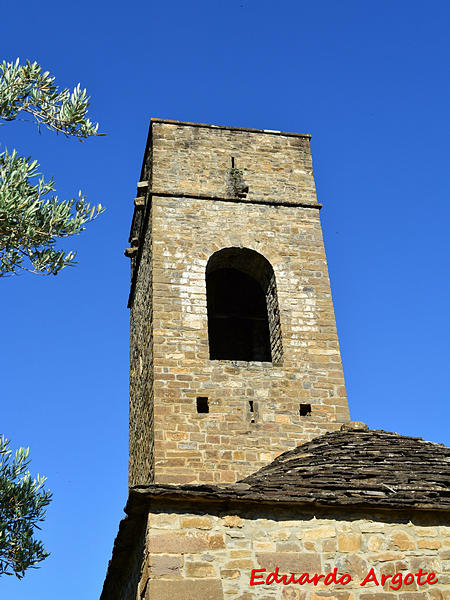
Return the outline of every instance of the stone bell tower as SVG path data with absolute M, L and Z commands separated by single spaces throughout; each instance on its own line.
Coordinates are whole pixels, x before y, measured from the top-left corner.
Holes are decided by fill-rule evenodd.
M 152 119 L 137 193 L 127 256 L 131 257 L 131 286 L 129 305 L 131 312 L 130 454 L 130 485 L 153 483 L 233 483 L 273 460 L 277 455 L 349 421 L 348 408 L 319 214 L 312 169 L 309 135 Z

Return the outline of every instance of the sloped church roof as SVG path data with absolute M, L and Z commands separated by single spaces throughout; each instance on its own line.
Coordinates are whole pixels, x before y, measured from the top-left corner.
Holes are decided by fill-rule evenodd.
M 271 498 L 288 501 L 294 500 L 324 504 L 367 504 L 397 508 L 414 507 L 439 509 L 450 508 L 450 449 L 443 445 L 425 441 L 420 438 L 405 436 L 381 430 L 354 429 L 347 425 L 340 431 L 328 433 L 279 456 L 272 463 L 241 481 L 249 486 L 253 492 L 263 494 L 266 499 Z

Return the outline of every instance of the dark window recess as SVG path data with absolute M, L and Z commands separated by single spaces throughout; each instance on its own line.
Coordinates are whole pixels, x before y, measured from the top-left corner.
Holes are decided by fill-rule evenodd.
M 276 289 L 275 275 L 272 267 L 265 257 L 252 249 L 232 247 L 222 249 L 211 255 L 206 267 L 206 280 L 209 348 L 211 360 L 234 360 L 271 362 L 279 364 L 283 355 L 280 320 Z
M 250 419 L 250 423 L 255 423 L 254 405 L 254 401 L 251 400 L 248 402 L 249 406 L 249 410 L 251 418 Z
M 299 412 L 300 416 L 307 416 L 311 414 L 311 404 L 300 404 L 300 407 Z
M 209 410 L 208 397 L 197 397 L 196 400 L 197 409 L 197 413 L 209 413 Z
M 211 359 L 222 360 L 262 361 L 268 362 L 272 361 L 268 314 L 264 291 L 256 279 L 239 270 L 231 268 L 220 268 L 207 275 L 208 328 Z

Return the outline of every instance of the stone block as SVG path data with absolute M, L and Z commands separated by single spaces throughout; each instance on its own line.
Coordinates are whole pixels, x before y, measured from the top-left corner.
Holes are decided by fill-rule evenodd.
M 207 530 L 212 528 L 213 524 L 211 518 L 206 516 L 187 516 L 180 518 L 180 527 L 183 529 L 194 528 Z
M 421 568 L 423 571 L 432 572 L 439 574 L 441 570 L 441 564 L 439 560 L 436 556 L 428 556 L 423 554 L 419 557 L 415 556 L 411 557 L 410 562 L 410 568 L 411 572 L 417 572 Z
M 221 578 L 228 579 L 235 579 L 240 577 L 240 571 L 237 569 L 221 569 L 220 574 Z
M 259 551 L 272 552 L 276 550 L 276 545 L 274 542 L 270 541 L 264 541 L 256 540 L 252 543 L 254 551 Z
M 313 551 L 317 551 L 318 548 L 316 543 L 311 541 L 304 541 L 303 544 L 303 546 L 305 550 L 310 552 Z
M 200 580 L 190 579 L 186 579 L 179 581 L 174 581 L 159 579 L 149 580 L 144 600 L 224 600 L 222 585 L 220 579 L 206 579 Z
M 322 541 L 321 548 L 323 552 L 335 552 L 337 549 L 337 544 L 336 539 L 327 539 Z
M 187 562 L 185 568 L 185 573 L 187 577 L 197 578 L 210 577 L 214 577 L 217 575 L 215 567 L 211 563 L 207 562 L 199 562 Z
M 234 550 L 230 550 L 230 558 L 247 558 L 251 556 L 252 555 L 252 551 L 248 549 L 238 549 Z
M 271 539 L 277 541 L 284 541 L 288 540 L 291 534 L 292 533 L 288 530 L 286 529 L 283 529 L 279 530 L 273 531 L 269 533 Z
M 274 571 L 277 566 L 279 567 L 279 573 L 301 573 L 305 572 L 312 573 L 321 573 L 321 560 L 319 554 L 311 553 L 286 553 L 288 552 L 272 553 L 257 553 L 256 557 L 260 567 L 267 569 L 267 571 Z
M 419 527 L 415 527 L 414 531 L 417 535 L 425 537 L 436 537 L 438 534 L 438 529 L 435 527 L 429 526 L 431 527 Z
M 226 528 L 227 527 L 235 527 L 242 528 L 244 523 L 243 519 L 235 515 L 228 515 L 224 517 L 223 522 Z
M 238 559 L 233 559 L 226 562 L 224 566 L 228 569 L 246 569 L 250 570 L 254 567 L 254 563 L 253 559 L 245 558 L 240 558 Z
M 396 531 L 391 535 L 392 544 L 397 547 L 402 551 L 411 549 L 415 549 L 415 543 L 413 539 L 407 534 L 403 531 Z
M 308 529 L 304 531 L 297 536 L 304 540 L 315 540 L 319 539 L 335 537 L 336 535 L 335 527 L 330 525 L 328 526 L 319 526 L 312 529 Z
M 179 515 L 175 514 L 161 513 L 149 513 L 148 520 L 148 524 L 149 528 L 174 529 L 179 529 Z
M 367 541 L 367 547 L 369 551 L 374 552 L 384 549 L 386 543 L 384 539 L 379 535 L 370 535 Z
M 417 541 L 417 548 L 420 549 L 424 549 L 435 550 L 441 548 L 442 545 L 439 539 L 432 539 L 422 538 Z
M 338 556 L 335 560 L 334 556 L 327 564 L 326 569 L 331 571 L 334 566 L 337 566 L 339 574 L 349 573 L 351 576 L 353 581 L 358 580 L 362 580 L 366 575 L 369 569 L 368 564 L 363 555 L 357 554 L 345 554 L 342 556 Z
M 167 575 L 174 576 L 181 576 L 181 569 L 183 561 L 181 556 L 167 555 L 157 555 L 151 555 L 149 559 L 149 573 L 153 576 L 163 576 Z
M 400 560 L 404 558 L 404 553 L 392 552 L 387 551 L 382 553 L 373 555 L 369 555 L 369 561 L 382 562 Z
M 302 549 L 300 543 L 292 542 L 286 542 L 276 543 L 276 551 L 279 552 L 300 552 Z M 310 550 L 310 549 L 305 547 L 305 549 Z M 313 547 L 312 550 L 313 550 L 317 549 Z
M 148 549 L 150 553 L 194 553 L 206 550 L 212 550 L 221 548 L 225 548 L 224 540 L 222 535 L 218 534 L 209 535 L 205 533 L 193 532 L 188 532 L 184 533 L 178 532 L 171 532 L 160 534 L 150 533 L 148 537 Z
M 338 550 L 341 552 L 355 552 L 360 550 L 361 542 L 361 534 L 355 534 L 339 533 L 337 538 L 338 546 Z

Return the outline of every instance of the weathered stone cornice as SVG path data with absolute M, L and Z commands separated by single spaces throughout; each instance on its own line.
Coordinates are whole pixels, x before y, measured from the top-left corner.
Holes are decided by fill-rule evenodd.
M 148 195 L 154 196 L 180 198 L 206 200 L 237 203 L 246 204 L 250 204 L 278 206 L 298 207 L 305 208 L 311 208 L 320 210 L 322 208 L 322 204 L 318 203 L 291 201 L 293 202 L 280 202 L 273 199 L 248 199 L 229 197 L 221 197 L 208 194 L 191 194 L 178 191 L 172 192 L 173 191 L 151 190 Z
M 158 123 L 171 124 L 179 126 L 185 126 L 201 128 L 217 129 L 221 130 L 238 131 L 253 133 L 257 133 L 282 136 L 306 138 L 311 140 L 311 134 L 307 134 L 291 132 L 287 132 L 276 130 L 249 128 L 230 126 L 216 125 L 212 124 L 188 122 L 157 118 L 150 118 L 151 123 Z

